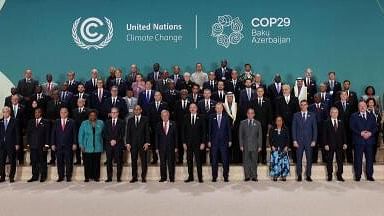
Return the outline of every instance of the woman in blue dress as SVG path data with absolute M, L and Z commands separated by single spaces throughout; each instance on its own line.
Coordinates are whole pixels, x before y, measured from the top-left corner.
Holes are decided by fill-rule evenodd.
M 277 181 L 280 176 L 282 181 L 286 181 L 286 176 L 288 176 L 290 172 L 290 167 L 288 154 L 289 134 L 289 130 L 284 126 L 284 122 L 282 116 L 277 116 L 275 120 L 275 127 L 270 130 L 269 135 L 271 150 L 270 172 L 270 176 L 273 177 L 273 181 Z

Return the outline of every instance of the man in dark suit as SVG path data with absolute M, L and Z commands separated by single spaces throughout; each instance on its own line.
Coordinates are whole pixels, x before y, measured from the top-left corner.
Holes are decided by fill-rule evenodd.
M 175 84 L 177 90 L 182 90 L 178 88 L 177 87 L 182 85 L 182 83 L 184 80 L 183 76 L 180 74 L 181 68 L 180 70 L 180 66 L 176 65 L 174 66 L 173 67 L 173 74 L 169 77 Z
M 155 86 L 156 86 L 155 90 L 158 91 L 159 91 L 163 94 L 169 89 L 168 87 L 168 83 L 172 81 L 169 77 L 169 74 L 167 70 L 164 70 L 161 75 L 161 79 L 157 80 Z
M 76 94 L 77 93 L 78 85 L 82 82 L 75 80 L 75 75 L 76 75 L 74 71 L 69 71 L 67 74 L 67 81 L 64 83 L 67 83 L 68 87 L 68 91 L 72 93 L 72 94 Z
M 225 94 L 226 94 L 225 90 L 224 81 L 221 80 L 217 82 L 217 91 L 215 91 L 212 95 L 212 99 L 216 101 L 216 102 L 220 102 L 224 103 L 225 99 Z
M 186 89 L 182 89 L 180 93 L 180 100 L 177 100 L 175 104 L 174 113 L 174 119 L 180 126 L 184 125 L 185 120 L 186 122 L 185 116 L 189 111 L 189 107 L 191 103 L 187 97 L 188 96 L 188 92 Z M 181 165 L 183 162 L 184 155 L 184 151 L 182 151 L 183 147 L 183 141 L 182 132 L 178 133 L 178 144 L 177 146 L 180 151 L 178 151 L 178 157 L 177 164 Z
M 338 117 L 341 121 L 346 127 L 344 127 L 347 139 L 346 141 L 347 147 L 346 151 L 345 152 L 347 162 L 351 164 L 353 163 L 353 153 L 354 145 L 352 142 L 352 131 L 350 127 L 349 128 L 350 123 L 350 119 L 351 115 L 355 112 L 354 109 L 348 101 L 347 99 L 348 97 L 346 92 L 342 91 L 340 93 L 340 100 L 336 102 L 334 106 L 338 109 L 338 113 L 339 113 Z
M 117 182 L 121 182 L 121 177 L 122 173 L 123 165 L 122 159 L 123 149 L 125 145 L 124 137 L 125 133 L 125 125 L 124 120 L 118 118 L 119 116 L 119 111 L 117 107 L 112 107 L 110 112 L 111 114 L 111 119 L 107 120 L 105 124 L 103 135 L 105 140 L 105 145 L 107 160 L 107 180 L 104 182 L 111 182 L 113 173 L 113 161 L 117 162 Z
M 156 150 L 159 155 L 160 161 L 160 170 L 161 178 L 159 182 L 165 182 L 167 179 L 167 167 L 168 171 L 170 183 L 175 181 L 175 152 L 177 152 L 177 127 L 175 122 L 169 120 L 170 114 L 168 110 L 162 110 L 161 113 L 161 121 L 158 123 L 155 131 L 156 135 L 155 143 L 156 145 Z
M 332 181 L 333 171 L 333 162 L 334 156 L 336 153 L 337 171 L 336 175 L 338 181 L 344 181 L 342 176 L 343 172 L 344 150 L 347 149 L 345 127 L 344 123 L 338 119 L 338 109 L 335 107 L 331 107 L 330 112 L 330 118 L 325 121 L 323 125 L 324 125 L 323 130 L 323 145 L 326 152 L 326 156 L 328 181 Z
M 118 96 L 118 87 L 116 86 L 112 86 L 111 89 L 110 94 L 111 92 L 111 96 L 105 100 L 104 101 L 102 111 L 103 109 L 104 116 L 109 116 L 112 107 L 117 107 L 119 110 L 119 118 L 121 119 L 125 119 L 126 114 L 128 113 L 127 106 L 125 101 L 122 97 Z
M 142 107 L 143 111 L 143 115 L 148 115 L 149 113 L 150 104 L 154 101 L 154 96 L 155 92 L 156 91 L 152 90 L 152 82 L 150 81 L 146 81 L 145 86 L 146 89 L 139 94 L 138 99 L 138 105 L 140 105 Z
M 198 103 L 202 98 L 203 100 L 203 96 L 200 93 L 200 86 L 197 84 L 193 84 L 192 89 L 192 91 L 188 97 L 189 101 L 190 101 L 194 103 Z
M 302 163 L 303 153 L 305 152 L 307 164 L 306 169 L 306 181 L 310 182 L 312 181 L 311 177 L 312 159 L 312 148 L 316 145 L 317 135 L 317 128 L 316 115 L 313 113 L 308 111 L 308 103 L 305 99 L 300 102 L 300 112 L 295 113 L 293 117 L 292 128 L 292 138 L 294 147 L 297 149 L 296 152 L 297 161 L 296 165 L 297 181 L 302 181 Z
M 68 118 L 69 114 L 67 106 L 60 109 L 60 119 L 57 119 L 53 124 L 52 129 L 51 142 L 51 146 L 52 150 L 56 152 L 57 164 L 58 178 L 57 182 L 63 182 L 65 176 L 67 182 L 71 182 L 72 178 L 73 166 L 73 151 L 75 151 L 77 146 L 77 137 L 76 128 L 74 120 Z
M 322 155 L 322 161 L 326 163 L 326 155 L 323 146 L 318 145 L 322 143 L 323 143 L 323 127 L 324 121 L 328 119 L 329 114 L 328 109 L 325 104 L 321 102 L 321 99 L 320 94 L 316 93 L 313 98 L 314 102 L 314 103 L 310 104 L 308 108 L 308 110 L 316 115 L 317 129 L 318 129 L 317 140 L 318 146 L 317 144 L 314 148 L 313 146 L 312 162 L 317 164 L 318 160 L 318 153 L 319 149 L 321 149 Z
M 273 104 L 276 100 L 275 99 L 283 95 L 282 88 L 283 85 L 280 74 L 276 74 L 274 78 L 274 82 L 268 86 L 267 90 L 267 94 L 269 98 L 272 102 Z
M 11 104 L 12 102 L 11 109 L 12 117 L 16 119 L 18 123 L 19 136 L 19 141 L 18 146 L 19 144 L 20 149 L 17 153 L 16 158 L 20 165 L 23 165 L 25 160 L 24 155 L 24 150 L 23 137 L 25 133 L 25 130 L 27 122 L 27 110 L 24 105 L 20 104 L 19 101 L 19 96 L 17 95 L 13 95 L 11 99 Z
M 168 83 L 168 90 L 167 90 L 163 93 L 164 97 L 164 101 L 168 104 L 170 113 L 171 113 L 171 119 L 174 120 L 175 116 L 175 105 L 176 101 L 180 98 L 180 93 L 179 91 L 175 89 L 175 83 L 171 79 Z
M 169 107 L 167 103 L 162 100 L 162 96 L 160 92 L 156 91 L 154 94 L 154 102 L 151 103 L 149 107 L 149 114 L 151 130 L 152 131 L 151 136 L 151 143 L 154 143 L 156 134 L 155 132 L 157 126 L 160 121 L 161 123 L 161 114 L 162 110 L 169 110 Z M 153 151 L 151 164 L 157 164 L 158 158 L 157 159 L 157 154 L 154 154 L 155 150 L 155 146 L 152 146 L 152 151 Z
M 76 132 L 77 137 L 78 135 L 80 126 L 83 121 L 88 119 L 88 108 L 85 107 L 85 100 L 81 98 L 80 97 L 77 101 L 77 108 L 74 108 L 72 111 L 72 118 L 75 122 Z M 78 145 L 75 154 L 76 161 L 75 161 L 74 165 L 81 165 L 81 150 L 79 146 Z
M 282 86 L 283 96 L 276 97 L 275 106 L 275 117 L 278 116 L 282 116 L 284 120 L 285 125 L 289 130 L 291 135 L 292 127 L 292 120 L 294 113 L 298 112 L 300 110 L 299 106 L 299 102 L 297 97 L 291 95 L 290 85 L 284 85 Z M 293 143 L 291 142 L 289 147 L 291 148 L 291 155 L 293 162 L 296 162 L 296 150 L 297 149 L 293 148 Z
M 209 119 L 208 138 L 208 147 L 211 148 L 212 166 L 212 182 L 216 182 L 218 175 L 218 159 L 220 154 L 223 164 L 223 173 L 224 181 L 228 183 L 229 167 L 229 159 L 228 155 L 229 149 L 232 143 L 231 127 L 229 118 L 223 111 L 223 104 L 219 102 L 215 107 L 216 114 L 212 114 Z
M 226 59 L 225 59 L 221 61 L 221 67 L 215 70 L 215 77 L 217 81 L 222 80 L 224 81 L 227 80 L 231 79 L 231 75 L 232 69 L 228 67 L 228 64 Z
M 29 105 L 30 107 L 35 108 L 41 108 L 43 113 L 45 114 L 47 106 L 48 101 L 52 100 L 51 99 L 51 97 L 43 93 L 42 88 L 41 86 L 37 86 L 35 92 L 36 93 L 32 95 L 31 99 L 31 103 Z M 35 107 L 32 106 L 34 100 L 37 104 L 37 106 Z
M 123 79 L 122 70 L 120 69 L 116 69 L 115 72 L 115 78 L 112 82 L 112 86 L 116 86 L 118 90 L 118 96 L 120 97 L 124 97 L 126 94 L 126 90 L 130 88 L 128 85 L 127 81 Z
M 185 181 L 186 183 L 194 181 L 193 166 L 193 160 L 195 159 L 199 183 L 203 183 L 202 168 L 202 163 L 200 158 L 201 154 L 200 151 L 205 150 L 206 137 L 206 133 L 205 120 L 197 112 L 198 108 L 196 104 L 192 103 L 189 107 L 190 114 L 187 114 L 184 116 L 185 120 L 182 125 L 182 141 L 184 150 L 187 152 L 188 174 L 188 178 Z
M 327 92 L 331 95 L 332 99 L 332 101 L 336 101 L 335 100 L 337 93 L 338 92 L 342 90 L 341 87 L 341 83 L 337 81 L 336 80 L 336 73 L 332 71 L 328 73 L 328 81 L 325 82 L 327 87 Z
M 160 65 L 159 63 L 155 63 L 153 66 L 153 71 L 147 75 L 147 77 L 146 81 L 151 81 L 151 82 L 153 85 L 153 90 L 156 89 L 156 82 L 161 79 L 161 76 L 162 74 L 160 70 Z
M 60 98 L 60 100 L 62 103 L 64 105 L 69 108 L 71 108 L 73 104 L 72 105 L 73 94 L 70 90 L 69 92 L 69 87 L 68 83 L 64 83 L 62 87 L 62 89 L 59 94 Z
M 272 107 L 270 102 L 268 98 L 264 97 L 264 89 L 263 87 L 259 87 L 256 91 L 257 96 L 256 100 L 253 101 L 252 107 L 255 113 L 255 119 L 259 121 L 261 125 L 262 129 L 262 146 L 260 154 L 261 163 L 266 164 L 267 153 L 266 148 L 266 141 L 268 132 L 270 128 L 271 128 L 273 115 L 272 114 Z
M 217 82 L 215 78 L 215 74 L 214 72 L 210 72 L 209 74 L 208 72 L 208 81 L 205 81 L 203 84 L 203 89 L 202 87 L 203 91 L 205 89 L 209 89 L 212 91 L 210 92 L 215 92 L 217 89 Z
M 32 74 L 32 70 L 30 69 L 26 69 L 24 73 L 24 78 L 20 80 L 19 81 L 17 86 L 18 92 L 23 98 L 26 103 L 30 102 L 31 96 L 35 93 L 35 89 L 38 85 L 39 84 L 37 80 L 33 79 Z
M 110 97 L 110 93 L 109 91 L 104 89 L 104 81 L 100 79 L 98 80 L 97 81 L 97 89 L 93 91 L 92 95 L 91 96 L 91 107 L 92 109 L 96 109 L 99 113 L 99 115 L 98 115 L 101 120 L 106 120 L 107 118 L 104 113 L 103 110 L 103 105 L 108 98 Z
M 304 81 L 305 85 L 307 88 L 307 99 L 310 105 L 311 103 L 312 105 L 314 99 L 313 97 L 317 92 L 317 88 L 316 81 L 313 79 L 312 74 L 313 72 L 311 68 L 307 68 L 305 71 Z
M 94 67 L 91 71 L 91 78 L 85 82 L 84 87 L 85 85 L 85 92 L 89 95 L 90 95 L 96 90 L 97 90 L 98 73 L 98 70 L 95 68 Z
M 27 182 L 32 182 L 40 180 L 40 182 L 45 182 L 47 177 L 47 152 L 49 148 L 50 138 L 50 122 L 46 119 L 42 118 L 43 114 L 41 108 L 35 108 L 34 118 L 29 120 L 27 128 L 27 143 L 30 148 L 30 159 L 32 167 L 32 177 Z
M 341 98 L 340 96 L 343 91 L 347 94 L 347 100 L 349 104 L 351 107 L 351 111 L 353 112 L 357 112 L 358 99 L 357 96 L 356 92 L 350 90 L 351 82 L 348 80 L 344 80 L 343 83 L 343 90 L 336 93 L 335 99 L 334 103 L 335 103 L 340 100 L 341 100 Z
M 239 116 L 240 120 L 242 120 L 246 118 L 246 113 L 248 109 L 252 107 L 253 101 L 255 100 L 255 96 L 256 94 L 255 90 L 251 88 L 252 84 L 252 80 L 250 79 L 246 79 L 244 82 L 245 88 L 240 92 L 239 105 Z
M 11 109 L 7 106 L 2 109 L 3 117 L 0 121 L 0 182 L 4 182 L 6 174 L 5 171 L 5 166 L 7 158 L 8 157 L 9 162 L 11 166 L 10 168 L 9 179 L 13 184 L 16 170 L 16 153 L 19 149 L 20 138 L 19 131 L 18 121 L 11 116 Z
M 142 182 L 146 182 L 147 166 L 147 153 L 150 146 L 150 138 L 149 121 L 148 117 L 142 115 L 142 108 L 137 104 L 134 109 L 134 116 L 128 120 L 127 126 L 126 137 L 126 146 L 127 150 L 131 152 L 132 174 L 132 178 L 130 182 L 133 183 L 138 181 L 137 165 L 138 155 L 140 155 L 141 165 L 142 170 L 141 175 Z
M 358 105 L 358 112 L 352 114 L 350 120 L 350 127 L 352 131 L 352 139 L 354 146 L 354 167 L 355 181 L 360 181 L 362 172 L 362 165 L 363 153 L 366 159 L 366 179 L 369 181 L 374 181 L 373 174 L 373 149 L 376 145 L 375 135 L 378 131 L 375 115 L 367 112 L 367 106 L 365 102 L 361 101 Z
M 225 90 L 226 92 L 230 92 L 234 93 L 235 97 L 235 98 L 239 98 L 240 92 L 243 87 L 241 82 L 238 78 L 238 72 L 236 70 L 232 70 L 231 75 L 231 79 L 227 79 L 225 82 Z
M 11 94 L 9 96 L 5 97 L 4 102 L 4 106 L 12 107 L 11 106 L 11 99 L 13 95 L 18 95 L 21 102 L 23 101 L 22 98 L 23 100 L 23 96 L 22 96 L 18 93 L 18 89 L 16 87 L 12 87 L 10 91 L 12 92 L 10 92 Z
M 85 88 L 84 84 L 80 83 L 78 85 L 77 93 L 73 95 L 72 99 L 72 103 L 71 107 L 74 108 L 78 107 L 77 106 L 77 102 L 79 98 L 83 99 L 85 103 L 85 106 L 88 107 L 90 106 L 90 96 L 89 94 L 85 92 Z

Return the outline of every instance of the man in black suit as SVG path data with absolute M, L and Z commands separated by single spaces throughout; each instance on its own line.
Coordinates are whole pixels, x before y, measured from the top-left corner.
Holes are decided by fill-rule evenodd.
M 242 84 L 240 80 L 238 78 L 238 72 L 236 70 L 232 70 L 231 75 L 231 79 L 226 80 L 225 83 L 225 90 L 226 92 L 230 92 L 234 93 L 235 97 L 235 98 L 239 98 L 240 92 L 242 88 Z
M 327 180 L 330 181 L 332 180 L 333 170 L 333 162 L 334 154 L 336 154 L 337 170 L 336 176 L 338 181 L 344 181 L 343 176 L 342 178 L 343 168 L 344 154 L 344 150 L 347 149 L 345 127 L 344 123 L 338 119 L 338 109 L 335 107 L 331 107 L 330 112 L 330 118 L 324 122 L 323 133 L 323 145 L 326 152 L 327 170 L 328 177 Z
M 27 128 L 27 143 L 30 148 L 30 157 L 32 168 L 32 177 L 27 182 L 32 182 L 40 180 L 40 182 L 45 182 L 47 175 L 47 152 L 49 148 L 50 138 L 50 122 L 46 119 L 42 118 L 43 113 L 41 108 L 36 108 L 34 114 L 34 118 L 29 120 Z
M 188 112 L 188 108 L 191 103 L 187 97 L 188 96 L 188 92 L 186 89 L 182 89 L 180 92 L 180 100 L 177 100 L 175 104 L 174 119 L 181 127 L 183 125 L 185 120 L 185 116 Z M 183 140 L 181 131 L 179 134 L 178 132 L 178 144 L 177 146 L 179 150 L 183 149 L 183 144 L 182 142 Z M 178 157 L 177 164 L 181 165 L 182 163 L 183 165 L 184 151 L 178 151 Z
M 153 71 L 147 75 L 147 79 L 145 80 L 150 81 L 151 81 L 153 85 L 153 89 L 156 89 L 156 82 L 160 79 L 162 74 L 160 70 L 160 65 L 159 63 L 155 63 L 153 66 Z
M 311 68 L 307 68 L 304 73 L 305 73 L 304 80 L 305 85 L 307 88 L 307 99 L 310 104 L 312 104 L 314 101 L 314 96 L 317 92 L 317 88 L 316 81 L 314 80 L 312 76 L 313 72 Z
M 19 144 L 20 149 L 17 153 L 16 158 L 20 165 L 24 165 L 24 149 L 23 138 L 25 131 L 27 120 L 27 112 L 26 107 L 19 103 L 19 96 L 17 95 L 13 95 L 11 99 L 11 104 L 12 102 L 11 109 L 12 117 L 16 119 L 18 123 L 19 136 L 19 141 L 18 146 Z
M 10 91 L 11 93 L 10 95 L 5 98 L 4 102 L 4 106 L 12 107 L 11 106 L 11 99 L 13 95 L 18 95 L 20 100 L 20 102 L 22 102 L 23 96 L 22 96 L 18 93 L 18 89 L 16 87 L 12 87 Z
M 68 91 L 72 93 L 72 94 L 76 94 L 77 93 L 78 85 L 82 82 L 80 82 L 76 80 L 75 79 L 75 75 L 76 75 L 74 71 L 69 71 L 67 74 L 67 81 L 64 83 L 67 83 L 68 87 Z
M 179 91 L 175 89 L 175 84 L 173 80 L 170 80 L 168 83 L 168 90 L 163 93 L 164 97 L 164 101 L 168 104 L 170 113 L 171 113 L 171 119 L 174 120 L 175 116 L 175 108 L 176 102 L 180 97 L 180 93 Z
M 252 108 L 254 109 L 255 113 L 255 119 L 259 121 L 261 125 L 262 129 L 262 148 L 260 153 L 258 154 L 262 157 L 257 157 L 261 159 L 261 163 L 266 164 L 267 153 L 266 148 L 266 141 L 268 132 L 271 127 L 272 123 L 273 114 L 272 113 L 272 107 L 269 99 L 264 96 L 264 87 L 260 87 L 256 89 L 257 98 L 253 101 Z
M 147 166 L 147 154 L 150 144 L 150 138 L 149 121 L 148 117 L 142 115 L 142 108 L 137 104 L 134 109 L 134 116 L 128 120 L 127 126 L 126 137 L 126 146 L 127 150 L 131 152 L 132 174 L 132 178 L 130 182 L 133 183 L 138 181 L 137 165 L 138 155 L 140 155 L 141 167 L 142 170 L 141 175 L 142 182 L 146 182 Z
M 239 103 L 239 119 L 242 120 L 246 118 L 246 113 L 248 109 L 252 107 L 253 102 L 255 99 L 255 90 L 251 88 L 252 84 L 252 80 L 250 79 L 246 79 L 244 82 L 245 88 L 240 92 Z
M 76 132 L 76 136 L 78 136 L 80 126 L 83 121 L 88 119 L 88 108 L 85 107 L 85 100 L 81 98 L 80 97 L 77 101 L 77 108 L 74 108 L 72 111 L 72 118 L 75 122 Z M 76 162 L 75 160 L 74 165 L 81 165 L 81 150 L 79 146 L 78 145 L 75 154 Z
M 104 101 L 102 111 L 103 109 L 104 116 L 109 116 L 112 107 L 117 107 L 119 110 L 119 118 L 121 119 L 125 119 L 126 114 L 128 113 L 127 106 L 125 101 L 122 97 L 118 96 L 118 87 L 116 86 L 112 86 L 111 89 L 110 94 L 111 92 L 111 96 Z
M 261 87 L 263 88 L 265 93 L 264 94 L 265 97 L 268 97 L 267 92 L 267 88 L 265 84 L 263 83 L 261 74 L 257 73 L 256 73 L 254 77 L 252 87 L 253 89 L 257 89 L 257 88 Z
M 228 67 L 228 64 L 226 59 L 223 59 L 221 62 L 221 67 L 215 70 L 215 76 L 217 81 L 222 80 L 224 81 L 227 80 L 231 79 L 231 75 L 232 69 Z
M 31 104 L 28 106 L 31 106 L 33 108 L 41 108 L 43 113 L 44 114 L 45 114 L 47 106 L 48 101 L 52 100 L 51 99 L 51 97 L 43 93 L 42 88 L 41 86 L 37 86 L 35 90 L 35 94 L 31 97 Z M 37 105 L 36 107 L 33 107 L 33 102 L 35 101 Z
M 51 141 L 51 146 L 52 150 L 56 152 L 57 162 L 58 179 L 57 182 L 61 182 L 64 181 L 64 177 L 66 177 L 67 182 L 71 182 L 72 178 L 73 166 L 73 151 L 75 151 L 77 147 L 77 137 L 76 128 L 74 120 L 68 118 L 69 112 L 67 107 L 62 107 L 60 110 L 60 118 L 56 120 L 53 124 L 52 128 Z
M 120 97 L 124 97 L 126 94 L 126 90 L 130 88 L 129 87 L 127 81 L 123 79 L 122 70 L 118 68 L 118 69 L 115 70 L 115 78 L 112 82 L 112 86 L 116 86 L 118 90 L 118 96 Z
M 157 80 L 155 84 L 156 87 L 155 88 L 156 91 L 160 91 L 163 95 L 169 88 L 168 85 L 168 83 L 172 81 L 169 77 L 169 74 L 167 70 L 164 70 L 161 75 L 161 79 Z
M 124 120 L 119 118 L 119 111 L 117 107 L 112 107 L 110 112 L 111 114 L 111 119 L 107 120 L 105 124 L 104 131 L 105 146 L 107 159 L 107 180 L 104 182 L 111 182 L 113 173 L 113 161 L 117 162 L 117 182 L 121 182 L 121 177 L 122 173 L 123 165 L 122 159 L 123 149 L 125 145 L 124 137 L 125 133 L 125 125 Z
M 221 80 L 217 82 L 217 91 L 215 91 L 212 95 L 212 99 L 216 101 L 216 102 L 220 102 L 224 103 L 225 99 L 225 93 L 226 95 L 224 81 Z
M 104 89 L 104 81 L 100 79 L 98 80 L 97 81 L 97 89 L 93 91 L 92 95 L 91 96 L 91 107 L 92 109 L 96 109 L 98 111 L 99 115 L 98 115 L 101 120 L 106 120 L 107 118 L 103 111 L 103 105 L 108 98 L 110 97 L 110 93 L 109 91 Z
M 283 95 L 282 88 L 283 85 L 282 80 L 280 74 L 276 74 L 274 78 L 274 82 L 268 86 L 267 93 L 268 96 L 272 103 L 274 103 L 276 98 Z M 275 107 L 277 105 L 275 104 L 271 105 Z
M 203 100 L 203 96 L 200 93 L 200 86 L 197 84 L 193 84 L 192 89 L 192 91 L 188 97 L 189 101 L 190 101 L 194 103 L 198 103 L 202 98 Z
M 156 91 L 154 95 L 154 102 L 151 103 L 149 107 L 149 114 L 151 130 L 151 143 L 155 143 L 155 134 L 156 128 L 158 123 L 161 122 L 161 114 L 162 110 L 169 110 L 169 106 L 166 102 L 162 100 L 162 96 L 160 92 Z M 152 146 L 152 160 L 151 164 L 157 164 L 158 158 L 157 159 L 157 154 L 155 154 L 155 146 Z
M 6 174 L 5 171 L 5 167 L 7 156 L 11 167 L 10 166 L 9 180 L 13 184 L 16 170 L 16 153 L 19 149 L 20 138 L 19 131 L 18 121 L 11 116 L 11 109 L 7 106 L 2 109 L 3 117 L 0 121 L 0 182 L 4 182 Z
M 184 116 L 185 120 L 182 125 L 182 132 L 181 130 L 183 147 L 187 153 L 188 173 L 188 177 L 185 181 L 186 183 L 194 181 L 193 166 L 193 160 L 195 159 L 199 183 L 203 182 L 202 170 L 201 151 L 205 149 L 206 137 L 206 128 L 205 119 L 203 118 L 197 113 L 198 109 L 197 105 L 193 102 L 189 107 L 190 114 L 187 114 Z
M 338 92 L 342 90 L 341 87 L 341 83 L 336 80 L 336 73 L 332 71 L 328 73 L 328 81 L 325 82 L 327 87 L 327 91 L 332 97 L 332 101 L 335 101 L 337 93 Z
M 169 178 L 170 182 L 175 182 L 175 154 L 177 151 L 177 127 L 175 122 L 170 120 L 170 114 L 168 110 L 162 110 L 161 113 L 161 121 L 157 125 L 155 132 L 156 134 L 155 145 L 156 143 L 156 150 L 159 155 L 160 161 L 160 170 L 161 178 L 159 182 L 165 182 L 167 179 L 167 167 L 168 169 Z
M 177 87 L 181 86 L 184 80 L 183 76 L 180 74 L 181 68 L 180 70 L 180 66 L 176 65 L 174 66 L 173 67 L 173 74 L 169 77 L 175 84 L 177 90 L 182 90 L 178 88 Z
M 338 116 L 339 120 L 347 127 L 344 127 L 346 135 L 346 140 L 347 148 L 345 152 L 347 162 L 351 164 L 353 163 L 353 152 L 354 146 L 352 142 L 352 131 L 350 127 L 349 128 L 350 123 L 350 119 L 351 115 L 356 111 L 354 109 L 348 101 L 348 97 L 346 92 L 342 91 L 340 93 L 340 100 L 336 102 L 334 106 L 338 109 Z
M 73 95 L 71 108 L 76 108 L 77 106 L 77 102 L 80 98 L 84 100 L 85 104 L 84 106 L 89 107 L 90 105 L 90 98 L 89 94 L 85 92 L 85 88 L 84 84 L 80 83 L 78 85 L 77 93 Z
M 358 108 L 357 106 L 358 104 L 358 100 L 356 92 L 350 90 L 351 84 L 352 83 L 348 80 L 344 80 L 343 83 L 343 90 L 336 93 L 338 94 L 335 96 L 335 100 L 334 103 L 335 103 L 340 100 L 340 95 L 342 91 L 346 92 L 347 96 L 347 100 L 349 104 L 351 107 L 352 112 L 357 112 Z
M 60 100 L 62 103 L 64 105 L 69 108 L 71 108 L 73 104 L 72 105 L 73 94 L 70 90 L 69 92 L 69 85 L 66 81 L 62 86 L 62 88 L 59 94 L 60 98 Z
M 155 92 L 156 91 L 152 90 L 152 82 L 150 81 L 146 81 L 145 86 L 145 90 L 141 92 L 140 93 L 138 97 L 138 105 L 140 105 L 142 107 L 143 111 L 143 115 L 149 115 L 150 104 L 154 101 L 154 96 Z
M 89 95 L 91 95 L 97 88 L 98 74 L 98 70 L 95 68 L 94 67 L 91 71 L 91 78 L 85 82 L 85 92 Z
M 282 88 L 283 95 L 276 98 L 275 105 L 275 116 L 282 116 L 284 120 L 285 124 L 286 127 L 290 130 L 290 134 L 291 134 L 293 115 L 300 110 L 298 98 L 292 95 L 291 96 L 291 91 L 290 86 L 285 84 Z M 293 148 L 293 144 L 291 141 L 290 145 L 293 162 L 296 162 L 296 150 L 297 149 Z
M 24 102 L 26 102 L 27 105 L 28 103 L 29 101 L 30 103 L 31 96 L 35 93 L 35 89 L 38 85 L 38 81 L 32 78 L 32 70 L 30 69 L 26 69 L 24 73 L 24 78 L 20 80 L 19 81 L 17 86 L 18 92 L 23 98 Z
M 203 89 L 209 89 L 212 91 L 210 92 L 215 92 L 217 89 L 217 82 L 215 78 L 215 73 L 213 72 L 209 72 L 208 75 L 208 81 L 204 82 L 203 85 Z

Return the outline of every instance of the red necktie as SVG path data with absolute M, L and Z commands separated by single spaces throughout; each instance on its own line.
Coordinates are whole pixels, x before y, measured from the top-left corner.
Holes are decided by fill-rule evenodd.
M 65 129 L 65 124 L 66 126 L 65 120 L 62 120 L 62 124 L 61 124 L 63 132 Z
M 166 121 L 163 128 L 165 135 L 167 135 L 167 123 Z

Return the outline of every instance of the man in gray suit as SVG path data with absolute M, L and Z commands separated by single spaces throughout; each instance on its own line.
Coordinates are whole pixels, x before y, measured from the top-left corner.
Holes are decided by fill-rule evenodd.
M 262 144 L 262 130 L 260 122 L 254 119 L 255 113 L 254 109 L 250 108 L 247 111 L 247 119 L 241 121 L 239 128 L 239 142 L 240 148 L 243 153 L 243 165 L 244 169 L 245 181 L 248 181 L 252 179 L 252 181 L 257 181 L 257 170 L 258 154 L 261 150 Z
M 126 92 L 126 96 L 122 98 L 125 100 L 127 107 L 128 112 L 125 119 L 127 123 L 128 121 L 128 119 L 134 116 L 134 115 L 133 111 L 136 105 L 137 105 L 138 99 L 134 97 L 133 92 L 131 89 L 128 89 Z
M 293 118 L 292 127 L 292 136 L 293 144 L 296 149 L 296 154 L 297 160 L 296 167 L 297 177 L 297 181 L 302 181 L 302 162 L 303 154 L 305 151 L 307 167 L 306 168 L 306 179 L 309 183 L 313 180 L 311 179 L 312 157 L 312 148 L 315 147 L 317 138 L 317 125 L 316 114 L 308 111 L 308 103 L 305 99 L 300 102 L 300 107 L 301 111 L 294 114 Z

